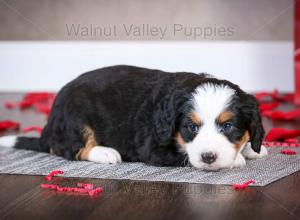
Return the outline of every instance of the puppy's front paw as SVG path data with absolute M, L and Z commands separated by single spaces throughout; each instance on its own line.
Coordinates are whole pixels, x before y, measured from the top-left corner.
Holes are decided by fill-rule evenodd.
M 260 153 L 256 153 L 251 147 L 251 143 L 247 143 L 244 149 L 243 148 L 242 154 L 243 154 L 245 158 L 250 159 L 255 159 L 263 157 L 267 155 L 268 153 L 268 152 L 265 146 L 263 146 L 262 144 Z
M 231 167 L 232 168 L 240 168 L 245 166 L 246 165 L 246 161 L 244 157 L 240 154 L 238 154 L 236 158 Z
M 99 146 L 94 146 L 90 151 L 88 156 L 88 160 L 94 162 L 108 164 L 116 164 L 122 162 L 121 157 L 121 156 L 118 151 L 112 148 Z

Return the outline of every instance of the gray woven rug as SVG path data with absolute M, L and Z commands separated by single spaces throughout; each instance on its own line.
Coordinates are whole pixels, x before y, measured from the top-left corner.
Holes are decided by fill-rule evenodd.
M 300 170 L 300 148 L 292 148 L 298 153 L 295 155 L 286 155 L 279 153 L 284 147 L 276 147 L 268 148 L 269 154 L 267 157 L 255 160 L 248 160 L 245 168 L 236 168 L 231 170 L 226 169 L 215 172 L 210 172 L 198 170 L 192 167 L 159 167 L 149 166 L 142 163 L 122 163 L 118 165 L 109 165 L 83 161 L 69 161 L 59 157 L 44 153 L 39 153 L 31 151 L 0 147 L 0 173 L 11 174 L 44 175 L 55 169 L 65 170 L 64 177 L 80 177 L 95 178 L 120 179 L 177 182 L 197 183 L 218 184 L 226 184 L 241 183 L 250 179 L 254 179 L 257 186 L 263 186 Z

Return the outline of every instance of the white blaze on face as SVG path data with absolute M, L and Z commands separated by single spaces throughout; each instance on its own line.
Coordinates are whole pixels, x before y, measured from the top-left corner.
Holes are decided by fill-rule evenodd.
M 208 169 L 216 169 L 228 167 L 231 167 L 237 152 L 235 148 L 235 144 L 230 142 L 219 130 L 216 123 L 216 120 L 221 113 L 226 110 L 236 91 L 225 85 L 216 85 L 208 83 L 198 87 L 193 95 L 193 101 L 194 113 L 201 119 L 201 126 L 199 132 L 191 142 L 186 143 L 186 149 L 191 163 L 194 167 Z M 217 156 L 215 162 L 208 164 L 203 162 L 201 155 L 210 152 Z

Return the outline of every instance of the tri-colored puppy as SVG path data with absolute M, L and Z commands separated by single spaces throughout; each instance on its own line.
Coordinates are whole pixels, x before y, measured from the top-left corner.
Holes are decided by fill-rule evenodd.
M 86 160 L 95 162 L 116 164 L 122 161 L 139 161 L 158 166 L 184 166 L 190 164 L 197 168 L 213 170 L 224 168 L 243 167 L 246 163 L 245 158 L 258 158 L 267 154 L 265 147 L 261 146 L 264 134 L 258 104 L 254 97 L 244 92 L 236 85 L 228 81 L 217 79 L 205 74 L 197 74 L 184 72 L 170 73 L 161 71 L 130 66 L 112 66 L 83 74 L 63 87 L 56 97 L 48 122 L 43 131 L 41 138 L 36 138 L 9 136 L 0 138 L 0 145 L 52 153 L 73 160 Z

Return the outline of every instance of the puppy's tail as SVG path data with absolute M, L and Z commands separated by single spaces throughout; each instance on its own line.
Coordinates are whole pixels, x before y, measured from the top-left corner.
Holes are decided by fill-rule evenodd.
M 11 147 L 21 149 L 32 150 L 42 152 L 49 152 L 49 149 L 44 148 L 41 144 L 40 138 L 36 137 L 28 137 L 10 136 L 2 136 L 4 137 L 0 137 L 0 147 Z

